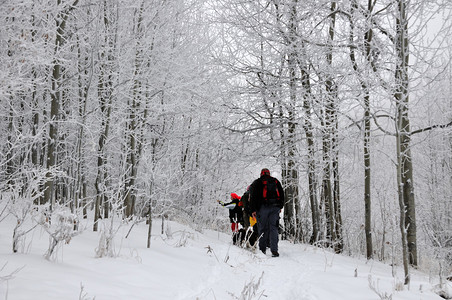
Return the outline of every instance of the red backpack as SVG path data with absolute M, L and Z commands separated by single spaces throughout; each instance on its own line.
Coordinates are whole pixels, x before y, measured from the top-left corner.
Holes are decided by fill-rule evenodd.
M 272 177 L 267 177 L 269 178 L 264 178 L 262 179 L 263 189 L 263 199 L 264 203 L 267 202 L 271 202 L 275 203 L 280 201 L 280 195 L 277 184 L 277 179 Z

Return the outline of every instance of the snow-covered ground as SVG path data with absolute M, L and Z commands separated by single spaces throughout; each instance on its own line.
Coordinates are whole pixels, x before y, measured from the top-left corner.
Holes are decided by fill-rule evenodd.
M 395 299 L 413 300 L 442 299 L 431 291 L 437 279 L 413 270 L 410 288 L 399 291 L 404 270 L 397 268 L 394 279 L 391 267 L 377 262 L 337 255 L 325 250 L 306 245 L 295 245 L 284 241 L 280 242 L 280 257 L 276 258 L 253 252 L 231 245 L 230 235 L 208 230 L 199 232 L 173 222 L 169 222 L 172 238 L 160 234 L 161 226 L 160 220 L 153 223 L 153 236 L 150 249 L 146 248 L 147 225 L 143 223 L 134 226 L 128 237 L 124 238 L 132 225 L 124 225 L 118 231 L 114 244 L 115 257 L 96 258 L 95 250 L 99 243 L 100 232 L 92 232 L 89 228 L 66 244 L 59 247 L 53 261 L 42 258 L 49 245 L 48 233 L 38 228 L 28 235 L 21 247 L 25 253 L 12 253 L 12 232 L 14 225 L 12 218 L 0 222 L 0 299 L 16 300 L 43 299 L 47 300 L 86 299 L 106 300 L 133 299 L 260 299 L 348 300 Z

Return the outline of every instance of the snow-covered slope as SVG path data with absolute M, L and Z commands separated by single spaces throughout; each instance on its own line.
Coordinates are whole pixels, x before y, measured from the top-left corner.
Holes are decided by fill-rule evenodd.
M 394 279 L 391 267 L 380 263 L 336 255 L 328 251 L 306 245 L 295 245 L 284 241 L 280 242 L 280 257 L 276 258 L 253 252 L 231 245 L 230 235 L 208 230 L 199 232 L 173 222 L 169 222 L 172 238 L 160 234 L 161 226 L 160 221 L 154 222 L 151 248 L 146 248 L 147 225 L 143 223 L 134 226 L 126 240 L 125 236 L 132 225 L 124 225 L 119 229 L 114 242 L 114 257 L 95 258 L 95 250 L 99 243 L 100 233 L 88 229 L 71 240 L 69 244 L 60 246 L 52 262 L 42 258 L 48 247 L 48 233 L 38 228 L 28 234 L 21 247 L 25 253 L 11 253 L 13 221 L 9 219 L 0 223 L 0 272 L 0 299 L 16 300 L 41 299 L 50 300 L 73 299 L 117 300 L 128 299 L 264 299 L 346 300 L 397 299 L 424 300 L 442 299 L 432 292 L 433 279 L 419 272 L 413 271 L 410 289 L 399 290 L 404 270 L 398 268 Z

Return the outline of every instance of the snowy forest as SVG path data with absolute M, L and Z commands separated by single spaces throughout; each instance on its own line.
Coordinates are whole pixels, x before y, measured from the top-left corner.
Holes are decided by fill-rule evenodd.
M 0 162 L 0 225 L 7 218 L 15 218 L 11 253 L 24 251 L 21 241 L 34 230 L 45 228 L 52 240 L 45 258 L 51 258 L 56 245 L 82 233 L 79 221 L 92 218 L 93 227 L 84 230 L 103 231 L 97 256 L 108 256 L 114 231 L 108 219 L 148 224 L 150 233 L 153 220 L 173 220 L 196 229 L 218 229 L 229 233 L 229 221 L 216 201 L 227 200 L 231 191 L 241 195 L 265 166 L 282 182 L 285 192 L 281 238 L 295 244 L 310 244 L 349 256 L 358 256 L 404 267 L 404 284 L 409 284 L 412 269 L 427 269 L 445 279 L 452 273 L 452 3 L 448 0 L 252 0 L 0 0 L 0 8 L 0 132 L 2 139 Z M 150 247 L 150 234 L 141 238 Z

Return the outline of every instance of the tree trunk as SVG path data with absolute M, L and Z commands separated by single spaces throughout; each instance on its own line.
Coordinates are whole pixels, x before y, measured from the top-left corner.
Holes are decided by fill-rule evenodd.
M 342 224 L 343 224 L 342 219 L 341 207 L 340 198 L 340 185 L 339 168 L 339 164 L 338 133 L 338 122 L 337 113 L 336 110 L 333 118 L 334 130 L 332 138 L 332 149 L 333 159 L 332 163 L 333 177 L 333 198 L 335 218 L 335 231 L 336 237 L 335 246 L 335 250 L 338 254 L 343 252 L 344 243 L 343 241 Z
M 327 219 L 327 231 L 332 245 L 337 253 L 341 253 L 343 249 L 342 232 L 342 220 L 340 207 L 339 188 L 339 182 L 337 134 L 338 126 L 336 106 L 337 96 L 337 87 L 332 75 L 330 73 L 333 69 L 333 48 L 332 44 L 334 40 L 336 17 L 336 2 L 332 1 L 330 9 L 331 13 L 329 31 L 329 44 L 327 47 L 326 58 L 329 68 L 328 72 L 326 72 L 325 88 L 327 93 L 324 111 L 323 150 L 323 161 L 324 165 L 323 184 L 323 200 L 326 207 Z
M 53 70 L 51 80 L 51 90 L 50 92 L 51 100 L 49 134 L 47 145 L 47 159 L 46 164 L 48 170 L 54 167 L 56 163 L 56 145 L 58 137 L 58 122 L 61 92 L 60 89 L 61 65 L 56 57 L 53 63 Z M 53 195 L 54 189 L 54 181 L 53 176 L 50 171 L 47 174 L 47 179 L 45 183 L 44 199 L 44 203 L 50 203 L 52 209 L 54 205 L 54 199 Z M 55 48 L 54 52 L 56 56 L 59 55 L 59 51 L 63 41 L 64 27 L 65 23 L 61 21 L 61 15 L 60 18 L 56 18 L 57 34 L 56 32 Z M 60 5 L 62 1 L 57 0 L 58 5 Z
M 14 130 L 14 109 L 13 105 L 14 105 L 12 97 L 10 97 L 9 104 L 9 111 L 7 119 L 8 125 L 8 134 L 6 142 L 6 175 L 8 180 L 7 183 L 8 185 L 13 184 L 12 179 L 13 178 L 11 178 L 14 173 L 13 153 L 14 149 L 13 145 L 14 137 L 13 138 Z
M 331 182 L 331 167 L 330 156 L 331 158 L 330 149 L 330 137 L 328 133 L 326 128 L 328 123 L 324 123 L 324 130 L 322 138 L 323 140 L 322 144 L 323 156 L 323 171 L 322 188 L 321 197 L 322 205 L 324 210 L 326 223 L 326 240 L 329 246 L 333 245 L 336 238 L 335 233 L 334 204 L 333 204 Z
M 398 0 L 396 23 L 396 49 L 397 58 L 395 74 L 395 82 L 396 86 L 394 95 L 396 102 L 397 113 L 396 118 L 398 150 L 400 175 L 400 184 L 398 185 L 399 193 L 402 197 L 405 212 L 404 229 L 406 232 L 409 265 L 418 266 L 417 255 L 416 221 L 415 214 L 415 203 L 413 187 L 413 173 L 412 158 L 410 148 L 411 139 L 410 136 L 410 125 L 408 113 L 409 111 L 408 105 L 409 99 L 409 78 L 408 74 L 409 54 L 408 27 L 408 21 L 406 9 L 406 0 Z
M 152 214 L 152 198 L 151 198 L 147 201 L 149 201 L 148 206 L 149 204 L 148 214 L 148 218 L 147 222 L 148 226 L 147 247 L 148 248 L 150 248 L 151 243 L 152 225 L 152 219 L 153 221 Z M 152 197 L 153 189 L 153 182 L 151 182 L 150 185 L 149 192 L 149 196 Z
M 75 178 L 76 182 L 74 190 L 73 197 L 74 205 L 73 205 L 75 212 L 79 207 L 81 205 L 85 206 L 80 201 L 83 197 L 83 190 L 85 166 L 85 159 L 83 149 L 83 142 L 85 138 L 84 135 L 85 135 L 84 130 L 86 122 L 86 113 L 88 98 L 88 93 L 91 81 L 91 78 L 86 79 L 84 78 L 89 76 L 87 68 L 84 72 L 83 70 L 86 66 L 82 65 L 82 61 L 87 62 L 87 59 L 82 55 L 80 47 L 80 42 L 77 38 L 78 56 L 78 88 L 78 96 L 79 100 L 78 105 L 78 117 L 81 118 L 81 125 L 79 128 L 77 141 L 76 148 L 76 157 L 75 161 L 76 165 L 76 169 Z M 81 77 L 83 73 L 84 77 Z
M 317 181 L 316 174 L 315 151 L 314 135 L 311 120 L 311 106 L 309 97 L 311 94 L 309 76 L 304 67 L 301 67 L 302 71 L 302 84 L 304 88 L 304 92 L 303 109 L 305 114 L 303 127 L 305 132 L 307 143 L 307 154 L 308 156 L 307 169 L 309 197 L 312 223 L 312 235 L 310 239 L 310 243 L 313 244 L 319 241 L 321 237 L 319 209 L 317 195 Z
M 372 230 L 371 226 L 372 222 L 371 201 L 371 163 L 370 140 L 371 121 L 370 110 L 370 94 L 368 85 L 359 69 L 355 54 L 355 50 L 353 46 L 354 38 L 354 31 L 355 27 L 353 18 L 354 14 L 359 9 L 357 1 L 352 1 L 351 12 L 352 17 L 350 20 L 350 36 L 349 40 L 351 45 L 350 50 L 350 59 L 352 63 L 354 71 L 357 72 L 357 76 L 361 86 L 361 91 L 363 94 L 364 120 L 364 134 L 363 143 L 364 153 L 363 157 L 364 165 L 364 195 L 365 217 L 365 222 L 364 226 L 366 245 L 366 256 L 368 260 L 373 258 Z M 364 36 L 364 52 L 367 62 L 371 63 L 371 53 L 372 29 L 368 29 Z M 372 4 L 371 0 L 368 1 L 367 15 L 371 14 Z
M 114 53 L 116 44 L 112 27 L 113 25 L 109 18 L 108 2 L 104 0 L 103 5 L 103 17 L 105 32 L 104 43 L 99 55 L 100 65 L 98 84 L 97 88 L 98 90 L 99 103 L 101 116 L 101 130 L 98 141 L 97 158 L 97 174 L 95 182 L 96 195 L 93 231 L 98 231 L 98 221 L 101 216 L 102 205 L 104 208 L 104 218 L 108 218 L 109 211 L 108 200 L 105 193 L 105 189 L 107 185 L 106 179 L 108 175 L 106 166 L 107 164 L 107 156 L 105 144 L 108 137 L 111 118 L 111 113 L 113 86 L 111 75 L 113 71 L 111 68 L 114 59 L 112 53 Z
M 296 137 L 296 117 L 297 95 L 297 76 L 296 72 L 297 60 L 297 10 L 296 8 L 297 0 L 292 0 L 289 13 L 288 36 L 289 47 L 288 60 L 289 82 L 289 94 L 290 102 L 288 106 L 288 128 L 287 145 L 288 149 L 287 168 L 287 181 L 288 185 L 286 189 L 287 199 L 285 208 L 288 212 L 287 224 L 285 224 L 288 234 L 296 241 L 300 241 L 302 234 L 301 222 L 300 220 L 301 216 L 298 192 L 298 173 L 296 161 L 297 160 Z
M 300 70 L 301 78 L 303 105 L 304 118 L 303 127 L 306 136 L 307 148 L 307 170 L 309 198 L 310 203 L 312 227 L 312 235 L 310 238 L 310 243 L 313 244 L 317 243 L 321 239 L 320 220 L 320 216 L 317 191 L 316 165 L 315 154 L 315 147 L 314 132 L 312 122 L 312 112 L 311 100 L 312 94 L 310 78 L 307 65 L 304 58 L 305 54 L 303 51 L 303 53 L 298 53 L 298 65 Z M 301 46 L 304 52 L 304 47 L 302 42 Z
M 54 55 L 56 56 L 53 62 L 53 66 L 51 80 L 51 88 L 50 92 L 51 100 L 50 116 L 49 135 L 47 146 L 47 164 L 46 166 L 49 171 L 47 173 L 47 179 L 45 183 L 44 198 L 44 203 L 50 203 L 52 209 L 55 203 L 54 190 L 54 181 L 53 176 L 50 170 L 51 169 L 56 166 L 57 150 L 56 146 L 58 141 L 58 122 L 60 113 L 61 97 L 61 88 L 60 86 L 62 74 L 61 75 L 62 66 L 58 57 L 62 46 L 64 43 L 64 37 L 66 26 L 66 22 L 70 11 L 77 5 L 79 0 L 75 0 L 73 4 L 68 8 L 64 10 L 55 18 L 56 26 L 56 33 Z M 57 0 L 57 5 L 61 5 L 61 0 Z
M 364 216 L 365 214 L 364 228 L 366 239 L 366 255 L 367 259 L 373 259 L 372 234 L 372 212 L 371 189 L 371 169 L 370 146 L 370 99 L 369 90 L 364 80 L 361 80 L 361 85 L 363 89 L 364 95 L 364 169 Z M 370 28 L 366 33 L 365 40 L 366 54 L 367 60 L 370 60 L 370 44 L 372 40 L 372 31 Z M 372 4 L 370 0 L 369 1 L 369 9 Z
M 408 253 L 407 230 L 405 225 L 406 223 L 406 214 L 407 210 L 406 206 L 404 202 L 404 196 L 403 194 L 404 190 L 402 187 L 403 183 L 402 174 L 403 173 L 402 162 L 401 143 L 399 135 L 397 135 L 397 174 L 398 194 L 398 198 L 400 213 L 400 224 L 402 248 L 402 256 L 404 271 L 404 284 L 408 285 L 410 282 L 409 263 L 408 258 L 409 254 Z
M 125 215 L 127 217 L 131 217 L 134 213 L 136 197 L 135 190 L 135 184 L 137 173 L 139 157 L 138 156 L 138 149 L 137 144 L 140 142 L 136 139 L 139 134 L 139 126 L 137 121 L 138 115 L 138 111 L 142 94 L 141 87 L 142 89 L 141 69 L 144 62 L 142 44 L 141 40 L 145 30 L 143 22 L 144 4 L 144 0 L 140 6 L 137 17 L 136 32 L 135 68 L 134 73 L 134 82 L 132 94 L 132 101 L 129 105 L 130 112 L 128 124 L 128 143 L 126 151 L 126 175 L 124 195 Z

